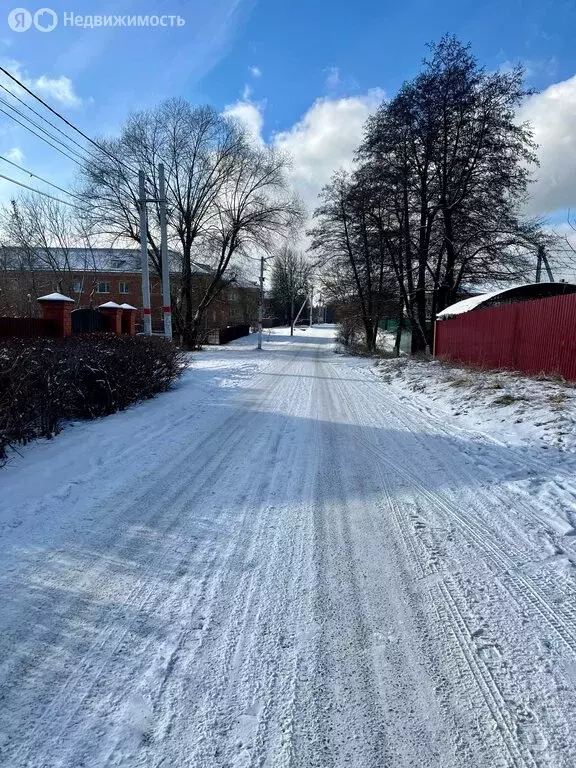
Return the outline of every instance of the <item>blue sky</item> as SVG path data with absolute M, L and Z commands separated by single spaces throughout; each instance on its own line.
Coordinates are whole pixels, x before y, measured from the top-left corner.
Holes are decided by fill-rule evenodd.
M 576 70 L 576 51 L 570 31 L 576 28 L 576 4 L 572 2 L 510 2 L 427 2 L 416 0 L 388 3 L 377 0 L 218 0 L 155 0 L 142 3 L 136 1 L 89 3 L 91 13 L 127 15 L 136 14 L 178 14 L 187 21 L 184 27 L 168 29 L 75 29 L 61 26 L 46 35 L 33 29 L 14 35 L 4 19 L 3 37 L 12 44 L 3 53 L 20 61 L 33 73 L 70 77 L 82 99 L 94 99 L 89 114 L 100 114 L 112 107 L 113 119 L 121 119 L 126 110 L 175 93 L 222 107 L 238 98 L 251 66 L 259 67 L 263 75 L 254 94 L 268 101 L 269 129 L 285 129 L 301 116 L 315 98 L 325 92 L 326 71 L 337 66 L 343 78 L 342 93 L 363 92 L 378 85 L 391 94 L 404 79 L 416 73 L 427 42 L 449 31 L 472 43 L 475 54 L 491 69 L 508 62 L 527 61 L 532 71 L 531 84 L 539 88 L 572 75 Z M 61 18 L 66 9 L 85 14 L 85 3 L 57 2 L 50 2 Z
M 295 154 L 294 184 L 310 203 L 333 169 L 349 162 L 366 117 L 385 94 L 392 95 L 403 80 L 416 74 L 428 42 L 449 31 L 472 43 L 473 51 L 489 70 L 524 61 L 529 85 L 543 92 L 525 105 L 524 115 L 535 122 L 537 138 L 541 142 L 543 163 L 532 212 L 547 213 L 564 220 L 566 207 L 575 205 L 576 144 L 576 54 L 572 33 L 576 26 L 576 1 L 509 0 L 429 2 L 416 0 L 388 3 L 378 0 L 190 0 L 107 0 L 83 5 L 57 1 L 50 3 L 61 19 L 56 29 L 46 34 L 33 28 L 20 34 L 10 30 L 7 21 L 8 6 L 0 18 L 0 59 L 73 121 L 93 136 L 115 132 L 130 110 L 151 105 L 166 97 L 178 94 L 198 103 L 210 103 L 243 119 L 266 141 L 277 143 Z M 59 183 L 71 178 L 72 171 L 67 162 L 16 127 L 0 113 L 0 150 Z M 63 27 L 64 11 L 80 14 L 180 14 L 186 25 L 164 29 L 118 27 L 94 29 Z

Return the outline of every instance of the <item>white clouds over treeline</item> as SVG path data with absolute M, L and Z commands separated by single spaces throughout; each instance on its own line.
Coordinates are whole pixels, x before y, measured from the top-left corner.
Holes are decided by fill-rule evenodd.
M 315 206 L 318 193 L 334 171 L 341 167 L 350 168 L 355 151 L 361 140 L 365 121 L 384 98 L 383 90 L 375 89 L 364 94 L 338 98 L 325 97 L 317 99 L 297 122 L 286 130 L 273 134 L 269 140 L 273 145 L 288 152 L 292 157 L 291 179 L 296 190 L 311 209 Z M 533 127 L 541 167 L 534 169 L 535 182 L 531 189 L 529 214 L 546 215 L 558 210 L 576 207 L 576 75 L 569 79 L 553 84 L 541 92 L 530 96 L 519 111 L 519 119 L 529 121 Z M 245 124 L 256 141 L 262 143 L 266 112 L 266 101 L 254 102 L 247 98 L 227 107 L 226 113 L 235 116 Z
M 364 125 L 367 118 L 377 107 L 385 96 L 382 90 L 374 89 L 363 95 L 340 98 L 318 98 L 298 122 L 288 129 L 272 135 L 269 142 L 279 149 L 288 153 L 292 159 L 290 174 L 293 185 L 310 210 L 316 206 L 319 191 L 329 180 L 334 171 L 341 167 L 351 168 L 355 151 L 361 139 Z M 264 143 L 263 130 L 266 106 L 264 101 L 259 103 L 243 100 L 227 107 L 225 113 L 242 121 L 256 142 Z
M 539 146 L 537 152 L 541 166 L 535 172 L 536 181 L 531 190 L 530 213 L 545 215 L 560 209 L 576 207 L 576 75 L 567 80 L 553 84 L 541 92 L 529 97 L 519 113 L 519 117 L 530 122 L 533 127 L 535 140 Z

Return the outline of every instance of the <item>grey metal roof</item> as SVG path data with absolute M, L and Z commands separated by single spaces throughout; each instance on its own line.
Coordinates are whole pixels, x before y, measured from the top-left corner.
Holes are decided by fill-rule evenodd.
M 59 248 L 35 249 L 31 252 L 20 246 L 0 246 L 0 265 L 4 270 L 16 269 L 14 270 L 28 269 L 36 271 L 45 271 L 53 269 L 56 264 L 61 269 L 77 272 L 113 272 L 124 273 L 141 271 L 141 258 L 139 249 L 119 248 L 88 248 L 72 247 L 68 249 Z M 209 265 L 193 262 L 193 274 L 212 274 Z M 177 263 L 181 260 L 181 255 L 175 251 L 169 251 L 170 260 Z

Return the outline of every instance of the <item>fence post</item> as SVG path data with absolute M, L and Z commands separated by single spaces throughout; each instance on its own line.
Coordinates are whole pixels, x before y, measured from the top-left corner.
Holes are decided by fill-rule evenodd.
M 122 334 L 122 306 L 114 302 L 110 301 L 99 306 L 98 309 L 108 320 L 109 326 L 109 331 L 117 335 Z
M 71 335 L 72 331 L 71 313 L 75 304 L 74 300 L 59 293 L 53 293 L 40 297 L 37 300 L 40 305 L 42 313 L 42 318 L 53 322 L 57 326 L 58 337 L 66 337 Z

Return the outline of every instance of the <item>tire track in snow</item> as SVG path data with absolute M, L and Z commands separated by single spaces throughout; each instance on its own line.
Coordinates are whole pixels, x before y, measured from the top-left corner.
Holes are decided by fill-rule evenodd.
M 439 492 L 432 492 L 424 485 L 416 474 L 369 442 L 363 443 L 381 461 L 385 462 L 395 474 L 403 477 L 406 483 L 411 485 L 434 506 L 440 508 L 465 532 L 473 546 L 484 553 L 488 561 L 492 562 L 496 575 L 506 574 L 506 581 L 511 595 L 520 607 L 524 607 L 523 596 L 529 601 L 533 611 L 545 621 L 571 652 L 576 653 L 576 606 L 570 602 L 571 597 L 576 598 L 576 589 L 572 596 L 568 595 L 564 605 L 559 605 L 552 596 L 546 594 L 535 580 L 520 574 L 516 560 L 509 555 L 513 551 L 517 560 L 524 561 L 530 557 L 530 552 L 519 549 L 514 542 L 519 539 L 510 536 L 505 550 L 495 541 L 495 536 L 503 536 L 501 527 L 491 538 L 485 515 L 481 518 L 482 524 L 476 522 L 476 516 L 469 513 L 463 514 L 460 505 L 449 501 Z M 457 464 L 458 474 L 454 475 L 456 482 L 462 483 L 462 475 L 467 479 L 465 489 L 470 498 L 471 509 L 490 510 L 494 508 L 494 499 L 497 489 L 487 490 L 469 470 Z M 524 512 L 541 525 L 542 520 L 528 503 L 519 502 Z M 402 409 L 393 415 L 417 436 L 419 430 L 412 430 L 412 424 L 402 418 Z M 454 472 L 455 465 L 452 461 L 452 470 L 449 463 L 444 464 L 444 470 L 449 478 Z M 418 412 L 416 407 L 402 404 L 406 409 Z M 474 492 L 467 491 L 467 485 L 474 486 Z M 359 391 L 360 399 L 365 399 L 365 393 Z M 440 434 L 450 434 L 442 427 Z
M 24 759 L 25 753 L 33 755 L 41 727 L 49 720 L 52 731 L 59 717 L 64 717 L 65 721 L 54 739 L 57 743 L 97 683 L 103 671 L 120 646 L 145 605 L 157 589 L 158 581 L 150 578 L 164 560 L 173 545 L 171 540 L 151 559 L 140 573 L 137 582 L 124 600 L 125 611 L 133 611 L 132 620 L 121 624 L 115 623 L 99 628 L 96 638 L 87 652 L 74 667 L 38 721 L 33 732 L 29 734 L 22 751 L 15 754 L 14 759 Z M 168 537 L 176 530 L 184 509 L 182 504 L 174 505 L 185 493 L 190 481 L 186 480 L 179 484 L 175 483 L 172 492 L 162 498 L 154 509 L 154 514 L 145 521 L 146 527 L 158 526 L 162 520 L 164 536 Z M 230 456 L 236 451 L 241 439 L 233 435 L 234 431 L 231 427 L 221 454 L 216 452 L 217 462 L 208 472 L 198 474 L 203 479 L 196 493 L 197 498 L 213 486 Z M 103 562 L 95 571 L 88 571 L 87 580 L 107 579 L 107 563 Z M 116 558 L 128 557 L 133 547 L 130 538 L 122 547 L 114 550 Z M 170 476 L 174 480 L 187 476 L 179 466 Z M 75 690 L 81 690 L 81 697 L 71 709 L 71 698 Z M 204 447 L 208 453 L 210 447 L 209 442 L 218 441 L 218 436 L 212 436 Z M 148 501 L 147 494 L 142 496 L 142 502 Z M 167 515 L 165 510 L 170 510 L 172 514 Z M 139 500 L 138 509 L 143 509 Z M 72 604 L 70 611 L 76 610 Z
M 254 764 L 264 747 L 270 711 L 283 704 L 274 692 L 277 685 L 290 680 L 290 671 L 280 662 L 285 651 L 281 639 L 290 629 L 290 594 L 299 571 L 293 548 L 288 561 L 282 551 L 287 546 L 285 524 L 271 525 L 275 513 L 282 518 L 286 514 L 280 505 L 276 512 L 274 492 L 286 467 L 292 464 L 301 445 L 287 431 L 290 419 L 285 419 L 283 427 L 268 430 L 265 414 L 269 403 L 279 398 L 281 403 L 295 398 L 297 388 L 301 386 L 297 378 L 287 378 L 290 388 L 286 393 L 282 368 L 278 373 L 273 393 L 264 400 L 253 404 L 253 430 L 263 429 L 267 439 L 250 458 L 261 469 L 272 456 L 277 462 L 254 483 L 246 500 L 241 533 L 227 562 L 231 571 L 223 579 L 233 579 L 235 569 L 244 569 L 235 587 L 232 601 L 227 598 L 228 588 L 222 583 L 222 604 L 213 608 L 214 617 L 226 620 L 224 626 L 218 626 L 218 646 L 207 659 L 198 658 L 204 688 L 198 708 L 195 744 L 190 756 L 195 765 Z M 224 728 L 239 728 L 239 722 L 249 735 L 239 732 L 240 750 L 228 746 Z M 209 628 L 204 631 L 204 647 L 212 642 Z M 295 493 L 302 482 L 296 475 L 292 483 Z M 301 522 L 297 516 L 290 524 L 297 532 Z M 254 689 L 254 681 L 267 681 L 263 689 L 260 684 Z M 267 549 L 267 558 L 261 558 L 261 549 Z M 300 532 L 301 546 L 305 540 Z M 173 690 L 169 697 L 176 698 Z
M 248 410 L 234 413 L 226 418 L 218 431 L 209 435 L 193 448 L 192 454 L 200 457 L 196 471 L 191 470 L 189 453 L 185 453 L 176 466 L 155 471 L 144 490 L 140 489 L 138 498 L 118 504 L 116 498 L 108 505 L 100 502 L 103 509 L 114 509 L 129 519 L 149 528 L 162 526 L 166 538 L 177 531 L 179 520 L 190 504 L 197 503 L 216 484 L 232 457 L 236 455 L 245 437 L 243 430 L 249 426 L 253 417 Z M 56 737 L 50 739 L 59 747 L 61 737 L 69 728 L 77 713 L 88 700 L 104 670 L 120 647 L 145 606 L 157 589 L 158 581 L 150 578 L 169 552 L 172 544 L 171 541 L 145 565 L 132 589 L 124 599 L 124 612 L 133 611 L 132 621 L 100 626 L 87 651 L 74 666 L 62 683 L 58 683 L 48 705 L 35 724 L 26 741 L 13 756 L 18 762 L 33 754 L 39 741 L 45 741 L 41 731 L 47 722 L 53 732 L 58 721 L 63 719 Z M 108 578 L 109 561 L 94 554 L 96 568 L 86 568 L 85 585 L 96 588 L 99 582 Z M 112 545 L 113 537 L 105 542 L 104 549 L 113 551 L 116 560 L 129 560 L 136 535 Z M 69 611 L 73 616 L 80 608 L 82 598 L 80 592 L 69 606 Z M 201 479 L 191 497 L 188 493 L 191 475 Z M 280 375 L 289 368 L 292 360 L 278 366 Z M 48 648 L 56 644 L 47 637 L 42 644 Z M 272 402 L 275 393 L 271 390 L 263 402 Z M 149 516 L 142 518 L 142 510 L 149 510 Z M 261 383 L 265 380 L 263 373 L 256 380 Z M 81 698 L 72 704 L 78 690 Z M 123 696 L 120 689 L 117 698 Z M 36 665 L 42 660 L 37 658 Z
M 447 621 L 439 621 L 450 627 L 473 684 L 471 702 L 475 699 L 474 691 L 480 693 L 498 729 L 512 764 L 518 767 L 549 765 L 549 757 L 542 752 L 536 756 L 517 736 L 518 720 L 507 704 L 498 682 L 490 667 L 477 656 L 472 641 L 472 634 L 467 625 L 462 612 L 458 607 L 457 589 L 448 577 L 432 566 L 432 570 L 440 579 L 438 584 L 430 586 L 430 594 L 440 615 L 447 617 Z M 376 465 L 386 497 L 386 504 L 392 510 L 401 539 L 421 579 L 426 579 L 430 572 L 431 565 L 423 560 L 406 520 L 402 502 L 396 502 L 389 486 L 388 478 L 382 470 L 382 463 L 397 477 L 401 477 L 407 494 L 429 500 L 432 509 L 443 503 L 444 509 L 457 515 L 461 525 L 466 526 L 466 520 L 459 512 L 442 501 L 440 494 L 431 492 L 426 486 L 401 464 L 375 446 L 372 441 L 365 440 L 356 436 L 356 440 L 378 460 Z M 359 423 L 366 411 L 359 406 L 362 396 L 358 387 L 358 399 L 350 398 L 347 404 Z M 485 544 L 484 555 L 494 556 L 495 549 L 504 555 L 501 550 L 486 543 L 486 535 L 482 539 L 475 535 L 474 544 Z M 513 568 L 513 562 L 510 558 L 506 564 Z M 497 568 L 497 575 L 501 575 L 502 568 Z

